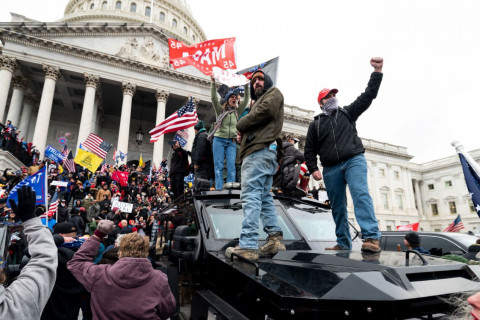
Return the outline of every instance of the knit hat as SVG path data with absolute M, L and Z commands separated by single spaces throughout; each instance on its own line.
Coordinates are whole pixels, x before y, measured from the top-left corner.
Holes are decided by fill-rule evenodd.
M 79 210 L 81 212 L 85 212 L 86 211 L 84 207 L 80 207 Z
M 409 232 L 405 237 L 405 239 L 409 242 L 411 246 L 415 247 L 420 245 L 420 236 L 415 232 Z
M 264 72 L 260 69 L 256 71 L 252 74 L 251 79 L 251 83 L 253 83 L 256 78 L 261 77 L 263 80 L 264 78 Z
M 112 212 L 116 213 L 115 212 L 119 209 L 118 207 L 114 207 L 113 209 L 112 207 Z
M 75 227 L 72 222 L 63 222 L 61 223 L 57 223 L 53 228 L 53 233 L 56 234 L 65 234 L 77 231 Z
M 204 121 L 201 120 L 200 119 L 194 127 L 195 130 L 199 130 L 203 128 L 205 128 L 205 124 Z

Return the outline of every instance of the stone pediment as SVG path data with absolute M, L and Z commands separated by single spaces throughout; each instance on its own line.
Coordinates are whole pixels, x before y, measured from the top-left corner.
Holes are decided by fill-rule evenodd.
M 193 68 L 184 68 L 175 72 L 169 63 L 168 39 L 170 36 L 157 26 L 133 23 L 39 23 L 32 22 L 28 23 L 0 23 L 0 38 L 19 41 L 37 46 L 41 46 L 49 48 L 53 46 L 59 50 L 66 52 L 70 51 L 87 57 L 102 57 L 102 60 L 118 63 L 123 63 L 143 69 L 161 69 L 192 76 L 206 78 L 201 72 Z

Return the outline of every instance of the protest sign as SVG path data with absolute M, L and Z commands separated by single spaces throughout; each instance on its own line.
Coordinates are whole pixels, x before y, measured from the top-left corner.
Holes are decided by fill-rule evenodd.
M 112 200 L 112 208 L 116 207 L 120 209 L 122 212 L 126 212 L 131 213 L 133 210 L 133 204 L 124 202 L 121 202 L 117 200 Z

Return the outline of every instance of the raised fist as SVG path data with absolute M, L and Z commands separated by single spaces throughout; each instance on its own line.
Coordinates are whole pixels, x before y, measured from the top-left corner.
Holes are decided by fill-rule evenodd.
M 383 63 L 383 58 L 379 57 L 372 57 L 370 61 L 371 66 L 374 67 L 374 71 L 376 72 L 380 72 L 382 71 Z

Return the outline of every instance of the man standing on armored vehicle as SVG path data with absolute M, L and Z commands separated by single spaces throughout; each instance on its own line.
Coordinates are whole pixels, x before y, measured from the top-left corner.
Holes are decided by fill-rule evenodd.
M 326 248 L 332 250 L 351 250 L 352 242 L 349 230 L 346 194 L 346 186 L 348 185 L 353 200 L 355 215 L 365 240 L 362 246 L 362 251 L 380 252 L 380 235 L 378 224 L 374 211 L 373 202 L 368 190 L 367 175 L 367 165 L 364 155 L 365 149 L 357 134 L 356 123 L 358 118 L 371 104 L 376 97 L 382 80 L 383 59 L 376 57 L 370 60 L 371 65 L 374 69 L 366 89 L 353 103 L 343 108 L 338 107 L 336 96 L 337 89 L 324 89 L 319 92 L 318 102 L 323 112 L 315 117 L 310 124 L 306 138 L 305 151 L 305 157 L 308 168 L 315 180 L 320 180 L 322 176 L 317 165 L 317 155 L 319 155 L 323 168 L 323 176 L 336 226 L 337 245 L 332 248 Z
M 259 255 L 258 244 L 259 217 L 262 221 L 263 229 L 268 235 L 267 243 L 259 249 L 261 255 L 272 255 L 287 248 L 280 242 L 283 238 L 283 234 L 278 222 L 272 196 L 270 191 L 282 152 L 281 147 L 281 140 L 284 115 L 284 101 L 282 93 L 274 86 L 270 77 L 264 71 L 259 70 L 252 74 L 250 86 L 250 96 L 255 102 L 249 113 L 238 121 L 236 127 L 238 131 L 237 140 L 240 144 L 237 162 L 242 164 L 241 172 L 242 180 L 241 188 L 242 192 L 241 198 L 243 203 L 244 219 L 238 247 L 228 247 L 225 254 L 229 257 L 233 253 L 249 259 L 258 259 Z

